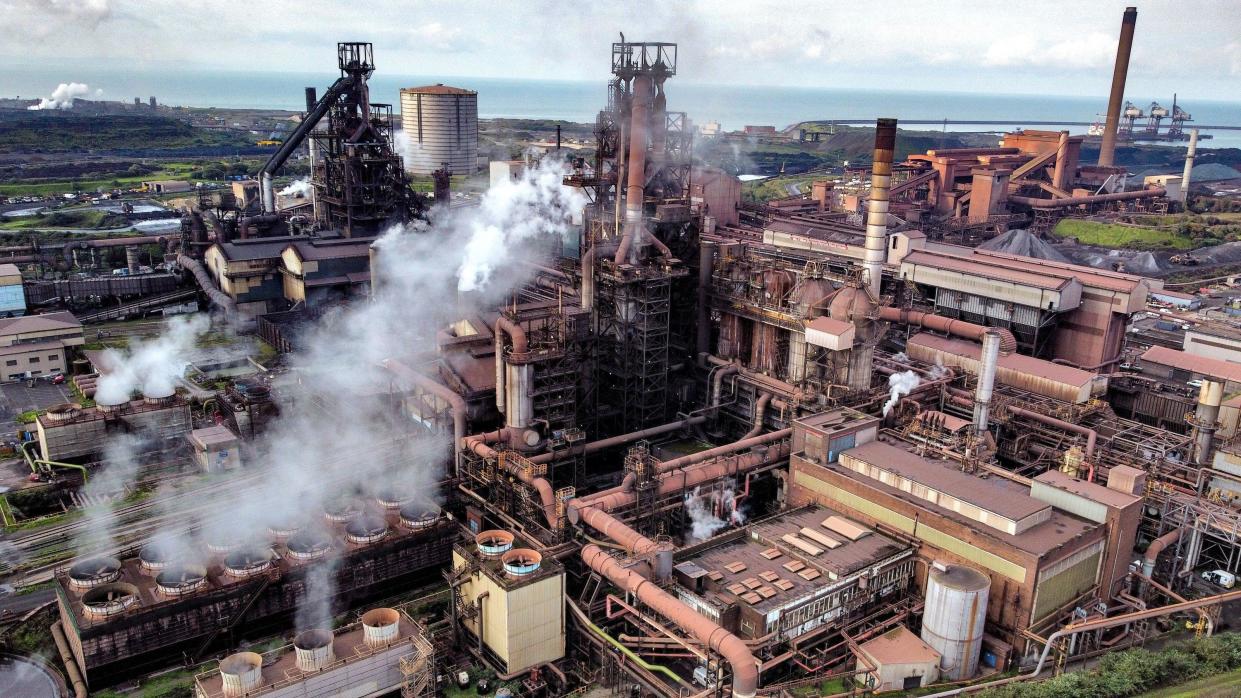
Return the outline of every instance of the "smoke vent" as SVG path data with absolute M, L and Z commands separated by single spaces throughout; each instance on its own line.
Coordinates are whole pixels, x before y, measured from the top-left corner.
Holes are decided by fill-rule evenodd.
M 385 509 L 398 509 L 413 500 L 413 497 L 406 493 L 396 490 L 383 490 L 376 497 L 377 503 Z
M 290 556 L 300 561 L 316 560 L 325 557 L 331 549 L 331 540 L 327 535 L 316 531 L 300 531 L 288 539 L 286 546 Z
M 72 403 L 61 403 L 50 407 L 46 410 L 44 416 L 47 421 L 52 422 L 59 423 L 71 421 L 80 414 L 81 410 L 80 405 Z
M 170 563 L 172 556 L 169 550 L 162 546 L 156 543 L 152 543 L 143 547 L 139 553 L 139 560 L 143 571 L 152 574 L 156 574 L 164 570 Z
M 267 570 L 271 565 L 271 552 L 267 549 L 241 549 L 228 554 L 224 564 L 225 570 L 229 575 L 239 578 L 245 578 L 257 575 Z
M 117 558 L 103 556 L 86 559 L 78 562 L 71 567 L 68 574 L 71 586 L 80 589 L 89 589 L 112 583 L 119 579 L 121 572 L 121 564 Z
M 175 402 L 175 390 L 172 389 L 162 390 L 153 390 L 149 392 L 144 392 L 144 402 L 149 405 L 160 406 L 165 406 Z
M 224 555 L 240 548 L 243 545 L 241 539 L 234 534 L 222 531 L 210 534 L 205 543 L 206 547 L 211 554 L 218 555 Z
M 328 522 L 332 524 L 338 524 L 347 523 L 357 518 L 361 513 L 361 508 L 357 502 L 351 499 L 346 499 L 325 506 L 325 517 Z
M 506 531 L 496 530 L 488 530 L 478 534 L 475 539 L 480 554 L 483 558 L 490 559 L 497 558 L 512 549 L 514 538 L 513 534 Z
M 158 591 L 168 596 L 177 597 L 187 595 L 203 588 L 207 585 L 206 572 L 202 566 L 186 564 L 170 566 L 156 576 L 156 585 Z
M 510 577 L 519 578 L 531 575 L 540 568 L 542 556 L 536 551 L 529 549 L 512 549 L 502 555 L 501 560 L 505 571 Z
M 96 395 L 96 407 L 100 413 L 109 414 L 119 412 L 129 403 L 125 400 L 109 402 L 99 398 L 98 393 Z
M 268 532 L 272 537 L 282 541 L 288 539 L 298 533 L 300 527 L 288 521 L 276 523 L 268 526 Z
M 383 539 L 387 534 L 388 530 L 386 521 L 382 517 L 372 516 L 363 516 L 349 523 L 346 527 L 346 537 L 349 542 L 361 545 L 371 544 Z
M 417 530 L 427 528 L 435 524 L 440 515 L 440 508 L 435 504 L 423 502 L 415 502 L 403 506 L 400 510 L 401 523 L 407 528 Z
M 368 647 L 375 648 L 385 647 L 398 640 L 400 635 L 399 624 L 400 614 L 392 608 L 377 608 L 364 613 L 361 618 L 364 632 L 364 640 Z
M 238 698 L 259 688 L 262 683 L 262 656 L 253 652 L 238 652 L 227 657 L 220 662 L 219 669 L 222 681 L 223 694 L 229 698 Z
M 311 672 L 320 671 L 328 666 L 334 661 L 333 636 L 329 630 L 321 629 L 302 631 L 296 637 L 294 641 L 297 668 L 305 672 Z
M 112 617 L 138 605 L 139 601 L 137 588 L 130 584 L 124 583 L 113 583 L 95 587 L 83 595 L 83 611 L 89 617 L 97 619 Z

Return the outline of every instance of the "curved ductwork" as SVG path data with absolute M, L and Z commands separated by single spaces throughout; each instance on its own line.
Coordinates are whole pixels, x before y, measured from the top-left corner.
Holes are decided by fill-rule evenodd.
M 743 641 L 713 621 L 700 614 L 635 571 L 624 567 L 597 545 L 589 544 L 582 548 L 581 556 L 586 565 L 620 588 L 632 593 L 647 606 L 720 655 L 730 664 L 733 675 L 732 698 L 752 698 L 756 695 L 759 675 L 758 661 Z
M 400 378 L 420 388 L 449 403 L 454 421 L 454 452 L 459 452 L 464 445 L 466 425 L 467 405 L 462 397 L 441 383 L 426 375 L 414 370 L 400 361 L 392 359 L 388 359 L 381 362 L 384 367 L 395 374 Z
M 879 319 L 891 322 L 911 325 L 979 342 L 981 343 L 988 330 L 993 330 L 999 333 L 1001 338 L 1000 350 L 1005 353 L 1011 353 L 1017 350 L 1016 340 L 1012 332 L 1004 328 L 991 328 L 981 325 L 925 312 L 887 306 L 880 308 Z
M 582 448 L 581 455 L 589 455 L 605 449 L 668 433 L 694 425 L 705 423 L 708 418 L 700 415 L 670 423 L 608 438 L 588 443 Z M 555 459 L 557 453 L 545 453 L 530 457 L 530 461 L 537 464 L 549 463 Z
M 234 318 L 237 312 L 236 303 L 232 298 L 216 287 L 214 281 L 199 261 L 183 254 L 177 256 L 177 261 L 180 266 L 190 271 L 197 281 L 199 285 L 215 305 L 223 309 L 230 320 Z
M 490 444 L 506 442 L 511 443 L 520 438 L 524 430 L 503 429 L 492 432 L 467 436 L 462 441 L 464 448 L 483 458 L 496 461 L 502 465 L 506 472 L 535 490 L 539 497 L 546 521 L 551 525 L 558 519 L 558 515 L 554 491 L 550 482 L 540 477 L 536 477 L 527 469 L 520 467 L 523 462 L 530 462 L 523 459 L 501 459 L 499 453 Z
M 1039 209 L 1055 209 L 1081 205 L 1148 198 L 1152 198 L 1166 195 L 1167 191 L 1162 187 L 1154 187 L 1154 188 L 1132 191 L 1054 199 L 1048 199 L 1020 196 L 1009 196 L 1007 201 Z
M 1144 554 L 1143 561 L 1143 575 L 1149 578 L 1152 577 L 1153 573 L 1158 557 L 1162 551 L 1179 539 L 1181 535 L 1181 529 L 1174 529 L 1151 542 Z

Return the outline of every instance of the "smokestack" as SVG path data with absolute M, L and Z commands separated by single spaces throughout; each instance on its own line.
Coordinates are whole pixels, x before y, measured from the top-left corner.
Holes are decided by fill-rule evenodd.
M 1183 205 L 1187 203 L 1187 198 L 1190 185 L 1193 165 L 1196 154 L 1196 149 L 1199 133 L 1198 129 L 1192 129 L 1190 132 L 1190 138 L 1186 156 L 1180 192 L 1180 201 Z
M 1057 151 L 1055 167 L 1053 173 L 1053 186 L 1063 191 L 1068 191 L 1068 184 L 1069 178 L 1073 175 L 1068 170 L 1067 166 L 1069 137 L 1069 130 L 1062 130 L 1060 133 Z
M 137 274 L 139 269 L 139 248 L 135 245 L 129 245 L 125 247 L 126 262 L 127 268 L 130 274 Z
M 1223 397 L 1224 385 L 1219 382 L 1205 379 L 1200 387 L 1197 407 L 1194 417 L 1194 462 L 1202 466 L 1209 462 L 1214 434 L 1218 426 L 1217 421 Z
M 872 185 L 869 200 L 865 245 L 864 270 L 864 281 L 875 299 L 879 297 L 883 262 L 886 250 L 888 201 L 897 124 L 897 119 L 879 118 L 876 123 L 875 144 L 872 169 Z
M 989 329 L 983 334 L 982 341 L 981 364 L 975 396 L 973 418 L 975 429 L 978 433 L 985 432 L 988 426 L 989 408 L 994 386 L 1001 341 L 1001 335 L 993 329 Z
M 556 150 L 560 151 L 561 147 L 561 125 L 558 124 L 556 127 Z
M 310 86 L 305 88 L 306 113 L 312 112 L 317 101 L 317 96 L 316 87 Z
M 614 259 L 616 264 L 628 264 L 630 250 L 641 230 L 644 207 L 645 161 L 649 140 L 649 123 L 654 101 L 654 88 L 652 76 L 640 75 L 634 78 L 631 108 L 631 118 L 626 192 L 624 232 Z
M 1123 99 L 1137 16 L 1137 7 L 1127 7 L 1122 18 L 1121 30 L 1103 136 L 1098 162 L 1099 166 L 1113 166 L 1115 145 Z

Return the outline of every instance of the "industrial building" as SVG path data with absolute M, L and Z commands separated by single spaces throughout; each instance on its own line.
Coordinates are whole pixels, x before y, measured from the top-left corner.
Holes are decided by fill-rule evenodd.
M 1135 275 L 976 249 L 973 233 L 1020 215 L 1035 223 L 1064 210 L 1136 202 L 1156 206 L 1165 191 L 1127 190 L 1112 162 L 1081 164 L 1080 140 L 1063 133 L 1009 133 L 1002 148 L 930 153 L 895 164 L 896 120 L 877 120 L 869 189 L 851 194 L 865 217 L 834 209 L 826 183 L 798 205 L 743 206 L 737 179 L 693 164 L 690 120 L 676 105 L 677 44 L 620 40 L 612 45 L 607 98 L 596 119 L 594 157 L 575 161 L 562 182 L 587 194 L 568 235 L 551 240 L 513 277 L 523 279 L 503 298 L 461 305 L 424 348 L 382 360 L 381 400 L 402 435 L 439 439 L 423 456 L 442 467 L 442 507 L 383 499 L 313 511 L 302 530 L 236 531 L 253 545 L 214 541 L 175 569 L 152 547 L 134 557 L 84 559 L 57 575 L 59 612 L 74 664 L 94 688 L 176 660 L 222 653 L 220 667 L 198 677 L 198 695 L 318 695 L 345 681 L 419 690 L 426 666 L 484 666 L 529 696 L 566 695 L 595 683 L 644 695 L 773 695 L 836 677 L 856 689 L 883 690 L 988 681 L 1015 668 L 1055 666 L 1152 639 L 1162 615 L 1211 633 L 1221 605 L 1241 592 L 1191 593 L 1202 568 L 1241 572 L 1241 513 L 1222 492 L 1236 479 L 1235 450 L 1222 443 L 1232 374 L 1155 353 L 1127 369 L 1125 331 L 1159 284 Z M 295 320 L 316 303 L 382 301 L 393 285 L 358 264 L 384 222 L 409 220 L 423 211 L 394 160 L 385 113 L 365 98 L 372 65 L 369 44 L 340 45 L 341 78 L 321 100 L 309 99 L 299 135 L 263 172 L 260 215 L 244 215 L 236 202 L 205 200 L 184 219 L 183 262 L 228 316 L 254 319 L 275 347 L 296 349 Z M 243 638 L 288 629 L 313 567 L 331 557 L 335 608 L 346 613 L 418 581 L 436 581 L 449 605 L 429 651 L 411 621 L 372 611 L 334 634 L 314 627 L 268 657 L 234 652 Z M 228 433 L 186 428 L 202 468 L 231 467 L 217 454 L 234 434 L 244 447 L 279 405 L 263 387 L 240 383 L 222 397 Z M 153 396 L 162 403 L 63 409 L 40 420 L 47 456 L 70 435 L 176 404 L 180 396 Z M 306 138 L 317 145 L 311 209 L 275 211 L 269 195 L 283 159 Z M 1181 383 L 1180 421 L 1148 418 L 1141 385 Z M 362 158 L 342 149 L 358 114 L 370 114 Z M 492 174 L 509 179 L 515 166 L 502 162 Z M 468 97 L 444 88 L 420 96 Z
M 478 112 L 477 91 L 437 84 L 419 87 L 402 88 L 400 92 L 401 126 L 408 144 L 404 155 L 406 171 L 412 174 L 429 175 L 443 168 L 454 174 L 471 174 L 478 170 Z
M 0 358 L 4 363 L 3 381 L 15 381 L 34 376 L 49 376 L 65 372 L 69 365 L 74 348 L 85 344 L 81 323 L 71 312 L 55 312 L 39 315 L 25 315 L 0 319 Z

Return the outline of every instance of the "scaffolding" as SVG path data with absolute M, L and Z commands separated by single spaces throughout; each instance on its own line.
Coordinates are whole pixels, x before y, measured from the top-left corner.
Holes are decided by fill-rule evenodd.
M 434 648 L 426 636 L 426 630 L 420 626 L 410 641 L 414 651 L 399 658 L 399 664 L 403 679 L 401 690 L 401 698 L 430 698 L 436 694 L 436 665 Z
M 612 433 L 630 432 L 665 422 L 666 413 L 670 330 L 672 273 L 657 267 L 644 267 L 628 273 L 604 271 L 599 278 L 597 304 L 600 344 L 597 368 L 597 408 L 601 431 Z

